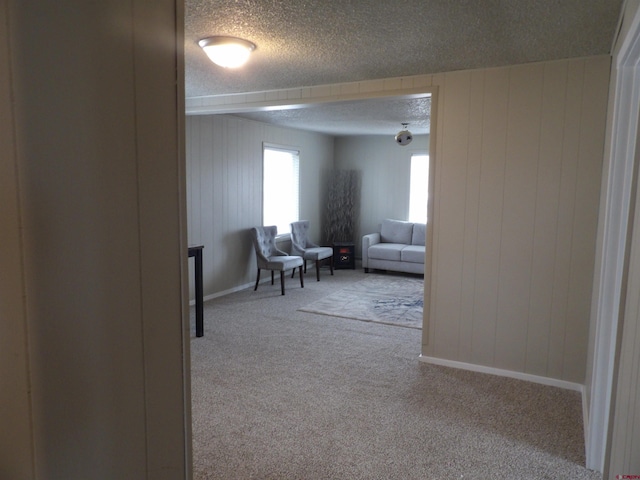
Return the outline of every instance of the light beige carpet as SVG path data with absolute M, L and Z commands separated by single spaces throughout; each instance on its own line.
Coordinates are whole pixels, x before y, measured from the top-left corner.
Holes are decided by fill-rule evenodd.
M 365 279 L 347 286 L 325 297 L 299 309 L 301 311 L 363 321 L 380 323 L 418 329 L 422 328 L 424 281 L 422 277 L 409 275 L 389 274 L 384 275 L 372 273 L 365 275 Z
M 581 399 L 577 392 L 505 378 L 420 363 L 421 334 L 419 330 L 303 312 L 301 308 L 369 277 L 361 271 L 338 270 L 333 277 L 323 269 L 320 282 L 316 282 L 312 271 L 302 289 L 296 279 L 287 279 L 286 296 L 280 296 L 279 285 L 262 284 L 256 293 L 249 289 L 205 303 L 205 336 L 191 340 L 194 479 L 337 480 L 414 479 L 427 480 L 516 478 L 520 480 L 560 479 L 596 480 L 600 475 L 585 468 Z

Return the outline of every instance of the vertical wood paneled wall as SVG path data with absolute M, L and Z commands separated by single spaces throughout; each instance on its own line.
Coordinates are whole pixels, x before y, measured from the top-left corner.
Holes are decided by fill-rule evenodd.
M 319 201 L 326 173 L 333 168 L 333 137 L 297 130 L 277 127 L 228 115 L 187 116 L 186 129 L 188 236 L 189 244 L 203 244 L 204 296 L 211 296 L 243 287 L 255 281 L 256 265 L 249 233 L 249 228 L 262 224 L 262 156 L 263 142 L 300 149 L 300 217 L 311 221 L 311 235 L 315 240 L 320 240 L 322 206 Z M 191 263 L 190 279 L 192 285 L 193 268 Z M 193 298 L 193 284 L 190 297 Z
M 423 342 L 423 355 L 580 383 L 584 383 L 597 221 L 605 129 L 610 58 L 609 56 L 434 75 L 432 84 L 439 87 L 436 141 L 432 286 Z
M 184 14 L 182 1 L 109 0 L 94 2 L 71 0 L 62 5 L 50 2 L 3 1 L 0 7 L 0 192 L 0 246 L 0 351 L 0 479 L 127 479 L 182 480 L 191 477 L 188 309 L 184 301 L 186 237 L 184 233 L 183 111 L 184 87 L 182 63 Z M 42 48 L 55 37 L 56 48 Z M 162 31 L 161 45 L 154 41 Z

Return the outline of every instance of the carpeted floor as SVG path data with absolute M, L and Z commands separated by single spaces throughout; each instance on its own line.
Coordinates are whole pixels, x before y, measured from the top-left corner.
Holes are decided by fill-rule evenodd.
M 425 364 L 419 361 L 421 330 L 314 314 L 298 310 L 370 276 L 392 280 L 392 275 L 338 269 L 333 277 L 323 270 L 320 283 L 315 281 L 312 269 L 302 290 L 296 280 L 287 279 L 287 294 L 281 297 L 278 285 L 262 284 L 256 293 L 249 289 L 205 303 L 205 337 L 191 339 L 194 479 L 484 479 L 507 478 L 530 479 L 599 479 L 600 475 L 585 468 L 581 402 L 579 393 L 521 381 Z

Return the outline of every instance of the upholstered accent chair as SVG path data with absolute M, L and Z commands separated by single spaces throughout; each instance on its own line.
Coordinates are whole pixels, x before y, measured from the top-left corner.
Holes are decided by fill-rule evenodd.
M 279 270 L 281 283 L 281 294 L 285 296 L 285 282 L 284 275 L 286 270 L 292 269 L 295 274 L 295 267 L 299 268 L 301 288 L 304 288 L 303 273 L 303 260 L 301 256 L 288 255 L 287 253 L 278 249 L 276 245 L 277 226 L 266 226 L 264 227 L 255 227 L 251 229 L 253 245 L 256 253 L 257 265 L 257 276 L 254 291 L 257 290 L 260 279 L 260 274 L 262 269 L 271 270 L 271 284 L 274 285 L 274 272 Z
M 291 239 L 292 243 L 291 250 L 291 254 L 301 256 L 304 260 L 304 271 L 306 274 L 307 260 L 311 260 L 315 262 L 317 282 L 320 280 L 320 265 L 322 260 L 329 259 L 329 262 L 331 275 L 333 275 L 333 247 L 322 247 L 310 241 L 308 235 L 309 225 L 309 221 L 304 220 L 291 223 Z

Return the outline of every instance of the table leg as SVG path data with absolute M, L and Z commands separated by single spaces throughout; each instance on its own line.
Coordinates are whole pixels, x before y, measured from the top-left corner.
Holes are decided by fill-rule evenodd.
M 203 318 L 203 273 L 202 250 L 197 250 L 195 257 L 195 295 L 196 317 L 196 337 L 201 337 L 204 335 Z

